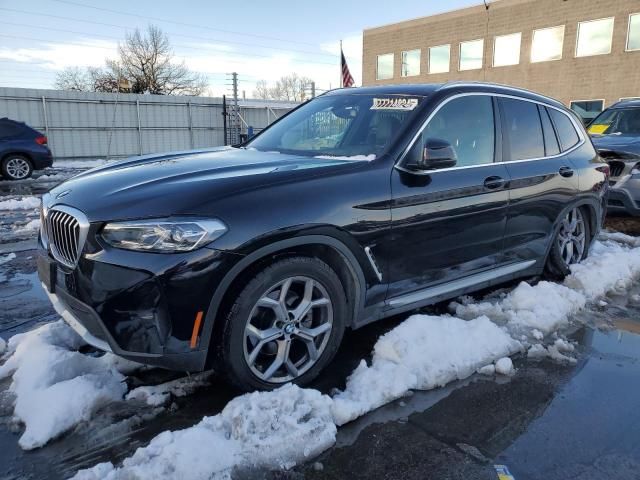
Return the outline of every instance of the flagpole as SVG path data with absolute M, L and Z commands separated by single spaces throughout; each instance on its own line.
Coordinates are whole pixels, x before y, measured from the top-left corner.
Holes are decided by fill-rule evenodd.
M 342 40 L 340 40 L 340 51 L 339 62 L 339 66 L 340 84 L 339 82 L 340 88 L 343 88 L 343 84 L 342 65 L 342 59 L 343 55 L 342 44 Z

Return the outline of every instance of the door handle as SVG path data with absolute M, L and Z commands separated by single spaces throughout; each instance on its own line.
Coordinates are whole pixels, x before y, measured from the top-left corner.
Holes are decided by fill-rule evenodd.
M 564 166 L 560 168 L 558 172 L 562 177 L 568 178 L 573 176 L 574 174 L 574 170 L 570 167 Z
M 484 184 L 485 188 L 489 189 L 494 190 L 504 187 L 505 183 L 506 183 L 504 179 L 502 177 L 496 176 L 489 176 L 491 177 L 487 177 L 484 181 Z

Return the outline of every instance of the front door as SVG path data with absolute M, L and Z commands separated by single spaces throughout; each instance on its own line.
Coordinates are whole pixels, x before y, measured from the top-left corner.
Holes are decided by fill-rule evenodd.
M 388 299 L 394 304 L 394 299 L 422 289 L 452 281 L 474 273 L 488 270 L 503 263 L 503 238 L 507 216 L 509 175 L 505 165 L 499 162 L 500 142 L 495 120 L 495 102 L 490 95 L 474 94 L 447 99 L 431 118 L 413 148 L 421 149 L 427 140 L 443 140 L 453 146 L 458 161 L 454 167 L 437 170 L 407 171 L 397 168 L 392 172 L 392 258 L 390 262 Z

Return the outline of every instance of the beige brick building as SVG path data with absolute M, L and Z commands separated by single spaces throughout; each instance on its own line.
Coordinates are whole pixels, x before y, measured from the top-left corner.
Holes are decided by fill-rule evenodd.
M 488 9 L 481 5 L 365 30 L 363 44 L 363 85 L 446 82 L 451 80 L 488 81 L 523 87 L 557 98 L 587 117 L 621 98 L 640 97 L 640 0 L 496 0 L 489 3 Z

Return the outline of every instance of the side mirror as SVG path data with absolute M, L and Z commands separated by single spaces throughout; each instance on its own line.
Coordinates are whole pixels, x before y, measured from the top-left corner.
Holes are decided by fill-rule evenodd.
M 454 148 L 449 142 L 439 139 L 428 139 L 423 147 L 420 158 L 418 160 L 416 167 L 422 170 L 428 170 L 445 168 L 449 168 L 455 166 L 457 162 L 457 156 Z

